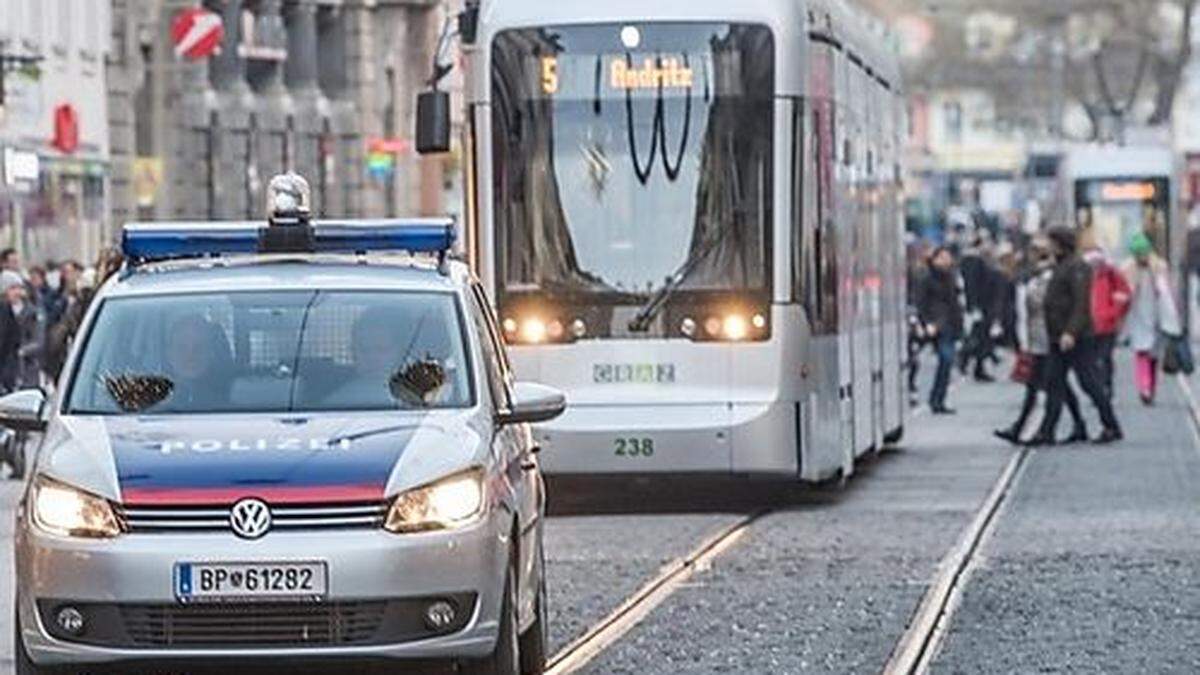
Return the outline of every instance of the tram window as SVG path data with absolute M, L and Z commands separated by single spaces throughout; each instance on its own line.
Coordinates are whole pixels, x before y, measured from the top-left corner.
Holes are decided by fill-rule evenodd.
M 832 101 L 816 99 L 813 103 L 812 121 L 813 129 L 810 135 L 813 139 L 814 151 L 811 158 L 812 166 L 810 173 L 816 177 L 814 201 L 815 205 L 812 254 L 815 265 L 813 281 L 809 288 L 809 302 L 815 314 L 814 321 L 816 330 L 820 335 L 836 332 L 838 324 L 838 276 L 834 192 L 836 154 L 835 149 L 836 128 Z
M 792 254 L 791 270 L 792 276 L 792 299 L 808 308 L 805 281 L 807 277 L 807 252 L 809 248 L 805 230 L 807 212 L 804 187 L 807 183 L 805 173 L 809 166 L 805 156 L 805 148 L 810 144 L 805 142 L 803 103 L 795 100 L 792 121 L 792 152 L 791 156 L 792 194 L 791 218 Z

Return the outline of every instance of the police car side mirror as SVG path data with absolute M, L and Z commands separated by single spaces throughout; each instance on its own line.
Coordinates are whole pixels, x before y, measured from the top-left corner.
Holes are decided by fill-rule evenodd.
M 0 398 L 0 426 L 16 431 L 27 431 L 40 432 L 45 430 L 47 425 L 46 420 L 41 416 L 46 403 L 46 395 L 40 389 L 18 391 Z
M 497 419 L 498 424 L 503 425 L 540 423 L 552 420 L 563 414 L 566 408 L 566 399 L 564 394 L 556 389 L 535 383 L 519 382 L 514 385 L 512 409 L 500 414 Z
M 447 92 L 436 90 L 422 92 L 418 95 L 417 112 L 416 148 L 419 154 L 432 154 L 449 152 L 451 143 L 451 123 L 450 96 Z

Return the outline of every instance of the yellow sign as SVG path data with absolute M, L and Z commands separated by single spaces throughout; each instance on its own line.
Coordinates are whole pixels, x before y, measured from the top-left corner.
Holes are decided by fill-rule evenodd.
M 657 59 L 647 57 L 640 68 L 633 67 L 623 59 L 613 60 L 610 70 L 610 80 L 612 88 L 624 90 L 670 88 L 692 88 L 694 81 L 694 72 L 692 68 L 683 64 L 676 58 Z
M 558 61 L 556 57 L 550 56 L 541 58 L 541 79 L 543 92 L 548 95 L 556 94 L 559 90 Z
M 133 163 L 133 180 L 138 207 L 152 207 L 156 201 L 158 190 L 163 181 L 163 163 L 160 157 L 136 157 Z
M 1153 200 L 1157 193 L 1156 186 L 1152 183 L 1131 182 L 1131 183 L 1104 183 L 1101 190 L 1101 197 L 1103 201 L 1117 202 L 1124 201 L 1144 202 Z

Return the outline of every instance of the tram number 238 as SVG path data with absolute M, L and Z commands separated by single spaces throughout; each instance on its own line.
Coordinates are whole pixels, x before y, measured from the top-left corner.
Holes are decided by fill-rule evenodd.
M 618 438 L 614 440 L 614 453 L 616 456 L 633 458 L 646 457 L 652 457 L 655 453 L 655 447 L 653 439 L 649 438 L 643 438 L 629 437 L 627 438 Z

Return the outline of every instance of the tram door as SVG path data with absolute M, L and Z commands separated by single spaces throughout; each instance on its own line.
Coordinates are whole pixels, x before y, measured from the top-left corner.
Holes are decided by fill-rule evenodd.
M 805 237 L 801 241 L 810 248 L 811 274 L 806 276 L 807 305 L 813 329 L 812 351 L 810 356 L 815 382 L 809 405 L 812 437 L 807 456 L 811 463 L 806 476 L 811 479 L 825 478 L 838 469 L 852 469 L 853 413 L 849 393 L 851 380 L 850 349 L 846 324 L 844 281 L 847 273 L 846 234 L 841 227 L 843 215 L 840 211 L 842 175 L 839 147 L 843 117 L 835 98 L 835 51 L 829 44 L 813 41 L 809 48 L 810 90 L 806 103 L 808 127 L 805 131 L 804 165 L 808 169 L 803 173 Z
M 855 227 L 857 213 L 853 183 L 852 139 L 856 133 L 850 101 L 849 76 L 849 62 L 843 52 L 837 51 L 835 55 L 836 147 L 835 200 L 838 254 L 838 282 L 836 290 L 838 305 L 839 366 L 843 455 L 843 469 L 846 476 L 852 474 L 856 455 L 857 380 L 854 353 L 856 346 L 856 307 L 857 265 L 855 251 L 856 240 Z
M 866 111 L 865 73 L 858 67 L 846 61 L 845 74 L 848 118 L 846 152 L 846 167 L 849 179 L 848 213 L 845 223 L 850 231 L 851 248 L 847 256 L 853 271 L 847 287 L 851 318 L 852 369 L 853 373 L 852 392 L 854 403 L 854 452 L 856 457 L 866 451 L 873 443 L 873 394 L 872 390 L 873 352 L 868 279 L 871 269 L 869 189 L 866 165 L 869 144 Z

